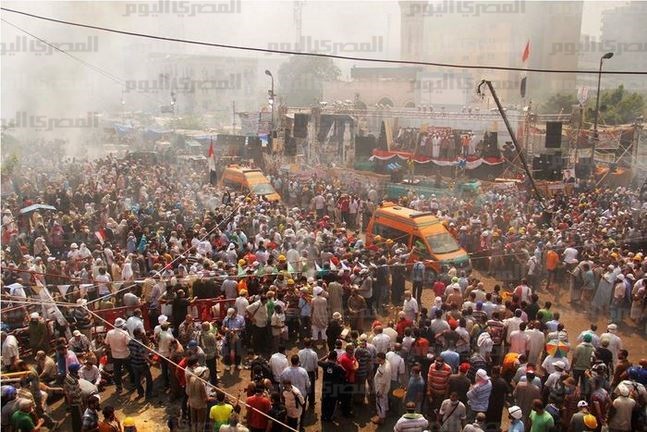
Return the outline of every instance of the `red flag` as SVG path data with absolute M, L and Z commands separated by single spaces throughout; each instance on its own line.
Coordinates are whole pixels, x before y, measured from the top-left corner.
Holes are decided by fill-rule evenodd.
M 523 75 L 521 79 L 520 86 L 520 94 L 522 98 L 525 98 L 526 94 L 527 80 L 527 73 L 523 71 Z M 522 53 L 522 63 L 527 66 L 527 61 L 529 57 L 530 51 L 530 41 L 528 40 Z
M 530 52 L 530 41 L 528 40 L 523 51 L 522 56 L 522 62 L 524 63 L 528 60 Z
M 211 142 L 210 145 L 208 153 L 208 162 L 210 171 L 215 171 L 216 167 L 215 166 L 215 153 L 213 147 L 213 142 Z

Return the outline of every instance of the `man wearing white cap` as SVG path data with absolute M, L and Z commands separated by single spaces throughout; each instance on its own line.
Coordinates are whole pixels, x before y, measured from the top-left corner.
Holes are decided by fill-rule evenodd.
M 607 348 L 612 352 L 613 356 L 613 364 L 617 363 L 618 355 L 619 351 L 623 349 L 623 344 L 621 338 L 617 334 L 617 324 L 613 323 L 607 326 L 607 331 L 600 336 L 600 340 L 605 339 L 609 339 L 609 344 Z
M 590 415 L 588 403 L 584 400 L 580 400 L 577 404 L 578 411 L 571 417 L 568 431 L 574 431 L 572 432 L 584 431 L 588 430 L 584 422 L 584 417 Z
M 67 260 L 76 266 L 77 264 L 77 259 L 79 255 L 78 247 L 77 243 L 72 243 L 70 246 L 70 250 L 67 255 Z
M 636 424 L 632 424 L 632 413 L 637 401 L 629 397 L 630 389 L 625 384 L 621 383 L 617 387 L 615 392 L 619 395 L 613 400 L 612 405 L 616 414 L 610 417 L 608 425 L 610 431 L 627 432 L 635 430 L 640 430 L 640 425 Z
M 128 365 L 129 353 L 128 343 L 130 338 L 128 333 L 124 328 L 126 323 L 123 318 L 119 317 L 115 321 L 113 329 L 107 332 L 105 340 L 106 344 L 110 346 L 111 353 L 113 358 L 114 368 L 114 377 L 116 388 L 116 392 L 119 393 L 122 391 L 122 379 L 123 367 Z
M 474 420 L 476 413 L 484 413 L 487 411 L 489 403 L 489 399 L 492 388 L 492 384 L 490 378 L 484 369 L 478 369 L 475 376 L 475 383 L 467 393 L 469 410 L 468 416 L 468 420 Z
M 169 364 L 167 358 L 171 356 L 170 345 L 175 339 L 170 328 L 170 323 L 166 320 L 161 320 L 161 324 L 159 326 L 159 331 L 155 337 L 157 344 L 159 353 L 161 354 L 160 362 L 163 380 L 165 384 L 165 388 L 169 387 L 170 383 L 169 370 Z M 163 314 L 160 318 L 166 318 Z
M 553 363 L 555 371 L 550 374 L 549 375 L 544 384 L 544 388 L 549 390 L 550 389 L 560 382 L 562 376 L 566 374 L 565 370 L 566 366 L 563 360 L 559 360 Z
M 523 415 L 521 408 L 515 405 L 508 408 L 508 412 L 510 421 L 510 425 L 507 432 L 525 432 L 525 427 L 523 421 L 521 420 Z
M 78 330 L 74 330 L 72 338 L 69 339 L 68 344 L 69 348 L 76 354 L 83 354 L 88 352 L 90 348 L 90 340 L 83 334 Z
M 168 318 L 167 316 L 162 314 L 157 317 L 158 324 L 154 328 L 153 334 L 155 338 L 157 338 L 162 329 L 161 328 L 164 323 L 168 322 Z
M 320 334 L 321 338 L 324 342 L 327 339 L 326 332 L 329 314 L 327 300 L 323 288 L 316 286 L 313 290 L 314 296 L 311 302 L 312 310 L 311 322 L 312 340 L 316 343 L 319 339 Z

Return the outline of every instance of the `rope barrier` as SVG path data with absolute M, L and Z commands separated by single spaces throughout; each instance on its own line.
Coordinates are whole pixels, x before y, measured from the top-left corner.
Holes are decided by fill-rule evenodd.
M 275 276 L 284 274 L 284 270 L 270 273 L 247 275 L 215 275 L 217 276 L 194 275 L 198 279 L 211 279 L 231 277 L 235 279 L 242 279 L 252 277 Z M 485 249 L 480 251 L 467 253 L 473 260 L 493 258 L 500 258 L 520 255 L 517 253 L 509 253 L 485 255 L 481 256 L 483 254 L 494 249 Z M 47 273 L 26 270 L 12 269 L 5 266 L 0 268 L 0 270 L 15 273 L 31 273 L 41 275 L 47 275 Z M 134 287 L 146 280 L 136 280 L 133 284 L 112 293 L 91 301 L 88 303 L 93 303 L 102 299 L 113 295 L 126 289 Z M 640 237 L 620 239 L 616 242 L 624 242 L 641 241 L 647 239 L 647 236 L 640 236 Z M 181 277 L 173 276 L 168 278 L 160 278 L 164 281 L 169 281 L 173 278 L 182 281 L 193 278 L 189 276 Z M 304 261 L 309 264 L 319 264 L 316 259 L 309 258 Z M 442 263 L 442 260 L 424 259 L 424 261 L 434 263 Z M 290 265 L 295 265 L 303 263 L 301 259 L 300 261 L 287 261 Z M 570 245 L 570 247 L 582 247 L 587 246 L 583 243 Z M 99 287 L 104 282 L 94 285 L 86 286 L 86 288 Z M 107 283 L 122 283 L 127 281 L 113 281 Z M 390 268 L 394 266 L 393 264 L 387 264 L 386 267 Z M 291 273 L 303 273 L 295 271 Z M 354 264 L 353 262 L 348 264 Z
M 232 395 L 218 386 L 214 385 L 198 376 L 191 373 L 194 377 L 200 381 L 206 386 L 221 392 L 227 396 L 230 401 L 236 401 L 237 405 L 243 404 L 247 409 L 251 409 L 259 413 L 270 420 L 279 424 L 288 430 L 296 432 L 300 432 L 298 430 L 272 417 L 268 414 L 261 411 L 249 405 L 238 397 Z M 129 337 L 130 340 L 135 340 L 138 344 L 142 346 L 152 353 L 158 356 L 174 366 L 180 368 L 179 364 L 174 362 L 170 359 L 144 343 L 138 339 Z M 100 320 L 109 325 L 112 326 L 112 324 L 91 310 L 86 308 L 86 310 Z M 190 372 L 185 370 L 185 374 L 189 374 Z

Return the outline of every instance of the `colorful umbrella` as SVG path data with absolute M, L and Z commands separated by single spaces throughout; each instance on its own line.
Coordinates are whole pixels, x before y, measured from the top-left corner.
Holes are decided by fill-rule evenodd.
M 557 357 L 566 357 L 570 347 L 567 343 L 559 340 L 551 340 L 545 345 L 546 352 L 550 355 Z

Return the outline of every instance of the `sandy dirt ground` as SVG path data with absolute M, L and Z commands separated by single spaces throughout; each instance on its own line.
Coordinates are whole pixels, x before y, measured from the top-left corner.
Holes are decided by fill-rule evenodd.
M 138 432 L 160 432 L 168 430 L 166 423 L 168 415 L 179 412 L 179 402 L 169 402 L 167 395 L 160 392 L 162 383 L 155 380 L 156 396 L 150 401 L 138 400 L 136 390 L 124 391 L 118 398 L 114 393 L 114 386 L 109 386 L 101 395 L 101 406 L 112 405 L 117 409 L 117 417 L 122 419 L 128 416 L 135 418 Z M 354 418 L 344 418 L 337 412 L 335 422 L 327 423 L 320 422 L 320 397 L 321 380 L 317 380 L 316 385 L 317 402 L 314 410 L 306 415 L 305 428 L 308 432 L 327 431 L 391 431 L 403 411 L 398 407 L 397 413 L 392 411 L 384 425 L 377 426 L 370 422 L 375 413 L 374 403 L 370 402 L 363 406 L 354 406 Z M 552 309 L 561 313 L 561 319 L 572 340 L 584 329 L 589 327 L 591 322 L 586 314 L 582 312 L 584 305 L 568 305 L 568 290 L 562 289 L 561 301 L 554 305 Z M 647 357 L 647 339 L 626 321 L 618 328 L 625 347 L 630 352 L 630 360 L 635 362 L 642 357 Z M 223 371 L 223 366 L 219 364 L 221 386 L 229 394 L 238 396 L 249 382 L 250 376 L 249 370 L 236 371 L 232 374 Z M 60 400 L 52 405 L 53 418 L 60 419 L 66 416 L 66 420 L 60 430 L 71 431 L 70 418 L 65 412 L 64 404 Z M 598 323 L 599 333 L 607 328 L 607 316 L 596 316 L 594 322 Z M 423 294 L 423 305 L 433 304 L 433 292 L 427 288 Z M 491 278 L 483 277 L 482 279 L 489 290 L 497 282 Z M 544 293 L 540 295 L 540 303 L 553 299 Z M 154 379 L 159 375 L 159 369 L 153 368 Z M 322 348 L 317 351 L 321 357 L 326 353 Z M 297 351 L 297 347 L 292 347 L 290 354 Z M 507 419 L 504 423 L 504 431 L 507 426 Z M 189 430 L 188 425 L 181 430 Z

